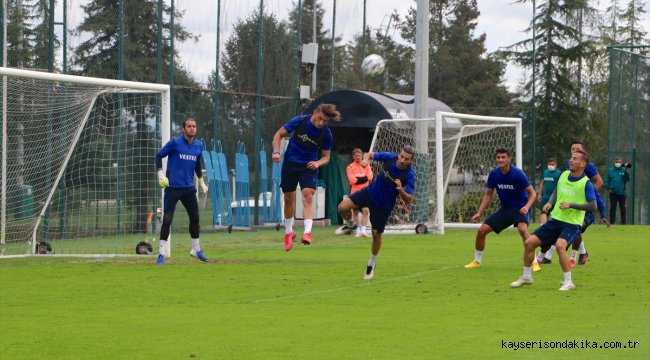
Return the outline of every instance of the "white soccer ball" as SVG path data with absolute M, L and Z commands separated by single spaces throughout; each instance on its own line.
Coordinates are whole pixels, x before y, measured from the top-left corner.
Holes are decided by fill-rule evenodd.
M 385 62 L 384 58 L 379 55 L 375 54 L 370 54 L 362 61 L 361 68 L 363 72 L 367 75 L 371 76 L 375 76 L 380 74 L 384 71 L 385 67 Z

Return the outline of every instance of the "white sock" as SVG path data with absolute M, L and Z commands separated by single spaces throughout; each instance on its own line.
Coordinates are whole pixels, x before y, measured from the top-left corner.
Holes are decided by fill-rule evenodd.
M 576 250 L 572 250 L 572 253 L 571 258 L 575 259 L 577 254 L 577 251 Z
M 586 250 L 585 248 L 584 241 L 582 241 L 579 247 L 579 253 L 582 254 L 586 254 Z
M 360 234 L 365 234 L 366 232 L 366 226 L 360 226 L 359 230 Z
M 292 232 L 294 230 L 292 229 L 293 223 L 294 218 L 289 218 L 291 219 L 286 219 L 284 220 L 285 226 L 285 233 L 288 234 Z
M 543 254 L 541 250 L 540 250 L 536 258 L 536 259 L 539 263 L 544 258 L 545 254 L 544 252 Z
M 532 278 L 532 267 L 524 267 L 523 270 L 523 277 L 528 279 Z
M 375 263 L 376 261 L 377 255 L 375 255 L 371 254 L 371 256 L 369 260 L 368 265 L 369 266 L 374 268 L 375 267 Z
M 352 220 L 348 220 L 344 219 L 345 225 L 349 228 L 353 228 L 354 226 L 354 222 Z
M 199 238 L 193 238 L 191 239 L 192 243 L 192 249 L 197 252 L 201 250 L 200 247 L 199 242 Z
M 565 272 L 563 273 L 564 275 L 564 282 L 572 282 L 572 274 L 570 270 L 569 272 Z
M 311 233 L 312 231 L 313 219 L 305 219 L 304 222 L 304 233 Z
M 480 263 L 482 261 L 482 257 L 483 251 L 481 251 L 475 250 L 475 260 Z
M 159 245 L 159 254 L 165 256 L 166 252 L 167 240 L 160 240 Z
M 553 253 L 556 251 L 556 246 L 554 245 L 552 245 L 550 249 L 546 252 L 545 257 L 549 260 L 553 259 L 552 258 Z

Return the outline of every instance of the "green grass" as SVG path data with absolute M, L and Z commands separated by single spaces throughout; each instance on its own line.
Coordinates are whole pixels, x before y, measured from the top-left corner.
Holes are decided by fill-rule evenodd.
M 369 255 L 370 240 L 333 235 L 334 227 L 315 229 L 313 247 L 296 246 L 287 254 L 282 249 L 282 232 L 268 229 L 235 233 L 203 233 L 202 245 L 211 262 L 202 264 L 186 255 L 190 245 L 184 234 L 176 232 L 172 258 L 163 266 L 155 266 L 152 257 L 103 259 L 36 257 L 0 260 L 0 358 L 7 359 L 433 359 L 464 358 L 481 359 L 524 358 L 650 358 L 650 227 L 632 226 L 591 226 L 585 237 L 590 256 L 588 263 L 573 270 L 577 290 L 568 293 L 557 291 L 563 276 L 556 260 L 534 276 L 534 285 L 512 290 L 509 285 L 522 273 L 522 246 L 515 230 L 488 237 L 482 269 L 469 270 L 462 267 L 473 258 L 474 230 L 447 230 L 446 236 L 387 235 L 377 263 L 376 278 L 368 283 L 361 278 Z M 575 339 L 579 345 L 619 341 L 626 349 L 537 349 L 502 349 L 502 341 L 571 342 Z M 639 342 L 633 350 L 628 347 L 628 340 Z

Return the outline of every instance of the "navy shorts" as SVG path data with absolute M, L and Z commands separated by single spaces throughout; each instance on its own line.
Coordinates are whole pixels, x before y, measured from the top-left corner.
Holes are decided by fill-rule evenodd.
M 369 208 L 369 219 L 372 225 L 373 230 L 377 231 L 379 233 L 383 233 L 385 229 L 385 226 L 390 215 L 390 213 L 378 207 L 376 207 L 370 196 L 368 187 L 367 187 L 349 195 L 350 200 L 361 209 L 365 207 Z
M 196 196 L 196 189 L 193 187 L 189 188 L 166 188 L 164 191 L 164 214 L 172 214 L 172 218 L 174 213 L 177 202 L 180 200 L 183 205 L 188 213 L 189 214 L 196 212 L 197 213 L 199 212 L 199 208 L 198 203 Z
M 516 226 L 517 224 L 521 222 L 529 224 L 529 218 L 528 214 L 524 215 L 519 212 L 520 208 L 499 208 L 499 210 L 494 213 L 486 219 L 484 223 L 488 224 L 496 234 L 500 233 L 503 230 L 512 225 Z
M 571 224 L 551 218 L 550 220 L 538 228 L 533 234 L 539 238 L 542 246 L 547 246 L 554 245 L 559 238 L 563 238 L 567 241 L 567 245 L 570 245 L 580 233 L 580 225 Z
M 589 226 L 595 222 L 595 218 L 592 212 L 586 212 L 585 215 L 582 226 L 580 228 L 580 232 L 583 233 L 586 231 Z
M 307 168 L 306 164 L 295 163 L 295 162 L 284 161 L 282 165 L 281 174 L 281 180 L 280 187 L 284 193 L 296 191 L 297 185 L 300 184 L 301 189 L 309 188 L 316 189 L 318 182 L 318 169 L 312 170 Z

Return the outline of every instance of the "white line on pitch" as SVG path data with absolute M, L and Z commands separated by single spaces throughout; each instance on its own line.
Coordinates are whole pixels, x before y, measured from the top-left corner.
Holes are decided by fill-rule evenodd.
M 360 279 L 359 283 L 352 285 L 337 288 L 320 290 L 297 294 L 275 297 L 271 298 L 250 300 L 232 301 L 219 301 L 218 304 L 243 304 L 250 303 L 252 304 L 267 303 L 283 300 L 307 297 L 316 295 L 333 293 L 366 286 L 370 286 L 373 284 L 382 284 L 402 281 L 406 279 L 415 278 L 420 276 L 442 271 L 459 268 L 457 266 L 449 266 L 440 268 L 428 270 L 379 281 L 375 280 L 367 281 Z

